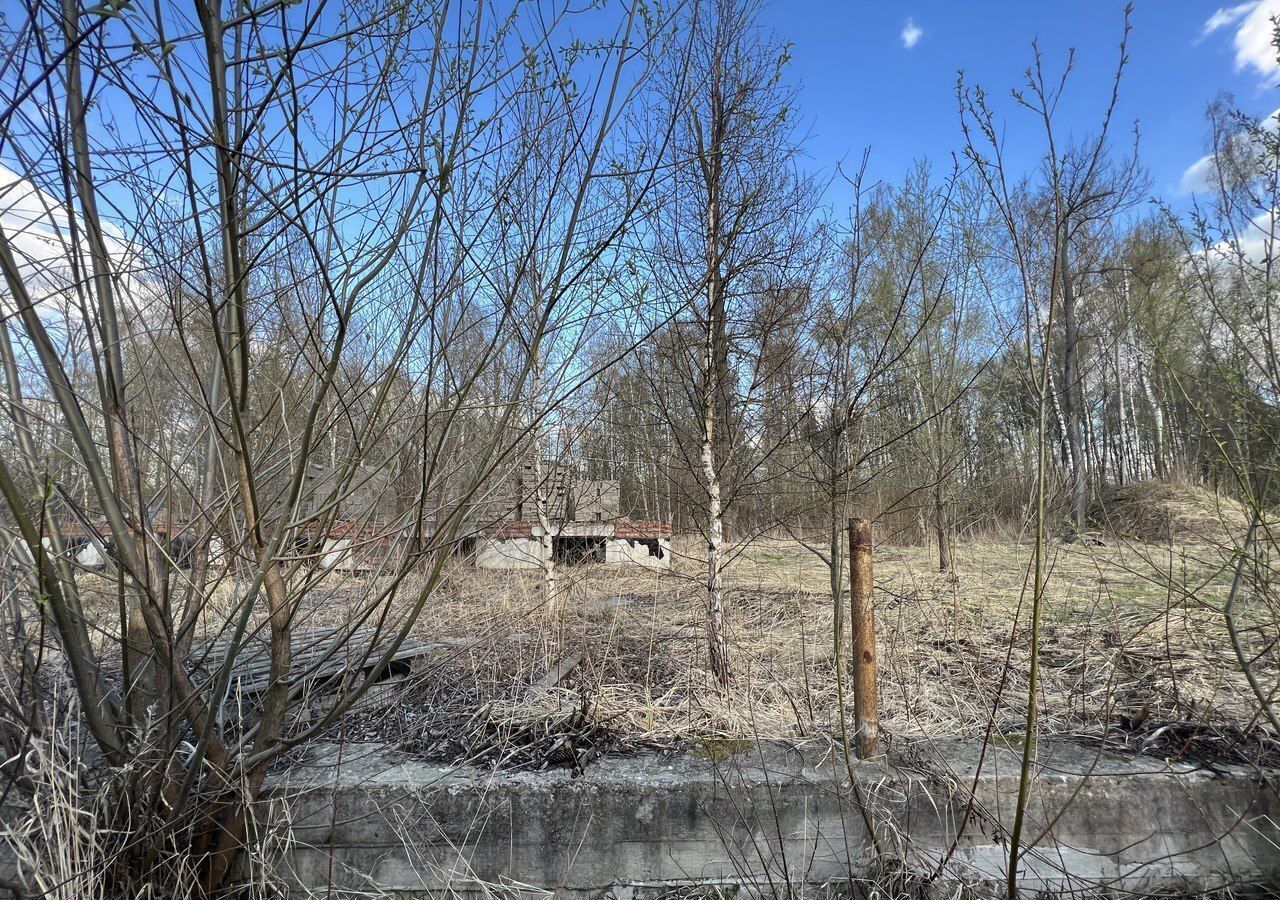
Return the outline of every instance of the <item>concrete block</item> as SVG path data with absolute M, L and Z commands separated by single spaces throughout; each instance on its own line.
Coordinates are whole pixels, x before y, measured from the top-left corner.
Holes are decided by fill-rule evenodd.
M 611 538 L 606 543 L 606 564 L 621 564 L 642 566 L 651 568 L 668 569 L 671 564 L 670 539 L 665 537 L 651 539 Z

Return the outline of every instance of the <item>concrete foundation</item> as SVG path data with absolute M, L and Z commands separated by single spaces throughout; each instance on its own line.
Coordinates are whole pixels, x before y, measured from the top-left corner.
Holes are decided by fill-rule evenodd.
M 292 878 L 309 889 L 371 890 L 399 898 L 478 896 L 655 897 L 693 886 L 741 887 L 770 894 L 870 880 L 898 896 L 906 886 L 930 885 L 940 896 L 955 897 L 961 887 L 980 895 L 1002 893 L 1017 789 L 1017 751 L 953 743 L 912 750 L 900 765 L 854 763 L 854 783 L 838 756 L 751 747 L 717 757 L 638 755 L 605 758 L 574 779 L 567 771 L 507 774 L 390 759 L 375 747 L 345 747 L 342 768 L 335 767 L 337 748 L 321 748 L 273 786 L 276 821 L 288 820 L 293 830 Z M 1033 845 L 1020 860 L 1022 894 L 1273 886 L 1280 875 L 1278 773 L 1229 766 L 1206 770 L 1154 760 L 1112 758 L 1067 743 L 1039 745 L 1024 838 Z

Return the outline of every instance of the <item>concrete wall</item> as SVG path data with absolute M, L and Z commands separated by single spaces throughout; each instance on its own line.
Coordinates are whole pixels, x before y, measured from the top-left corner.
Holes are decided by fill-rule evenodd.
M 670 538 L 657 538 L 660 555 L 654 557 L 644 542 L 638 539 L 610 538 L 606 545 L 606 564 L 624 564 L 666 569 L 671 566 Z
M 350 539 L 342 538 L 326 538 L 323 543 L 320 563 L 322 567 L 339 571 L 354 571 L 359 569 L 359 563 L 352 548 L 353 543 Z
M 581 480 L 575 486 L 573 508 L 573 514 L 576 519 L 588 521 L 606 521 L 616 519 L 620 516 L 620 488 L 618 480 Z
M 528 537 L 496 538 L 481 537 L 477 542 L 475 563 L 479 568 L 498 569 L 530 569 L 539 568 L 544 555 L 543 546 L 538 538 Z
M 776 893 L 790 886 L 844 883 L 891 869 L 918 881 L 941 867 L 940 896 L 953 896 L 962 882 L 996 895 L 1002 888 L 1017 780 L 1017 752 L 989 749 L 979 768 L 977 748 L 965 743 L 909 749 L 910 765 L 855 764 L 858 792 L 852 790 L 841 766 L 811 755 L 753 748 L 720 760 L 639 755 L 604 758 L 576 779 L 566 771 L 502 774 L 383 758 L 376 749 L 346 746 L 342 770 L 333 767 L 336 750 L 318 750 L 272 788 L 294 829 L 293 878 L 310 888 L 375 889 L 396 897 L 526 895 L 555 891 L 558 897 L 642 900 L 691 884 L 731 884 Z M 1195 889 L 1263 883 L 1280 875 L 1278 774 L 1230 767 L 1206 771 L 1149 760 L 1108 759 L 1066 744 L 1041 744 L 1025 834 L 1039 843 L 1024 857 L 1022 883 L 1026 897 L 1041 891 Z M 876 852 L 856 796 L 861 796 L 880 849 Z

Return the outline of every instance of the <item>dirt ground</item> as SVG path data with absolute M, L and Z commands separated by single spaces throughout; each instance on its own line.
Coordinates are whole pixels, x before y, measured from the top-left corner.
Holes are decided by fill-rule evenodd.
M 418 625 L 422 637 L 445 641 L 451 649 L 418 671 L 393 699 L 349 718 L 339 729 L 345 738 L 392 740 L 414 754 L 536 765 L 582 760 L 606 747 L 680 744 L 707 747 L 758 738 L 806 741 L 839 736 L 842 706 L 835 664 L 832 606 L 825 563 L 796 541 L 756 541 L 732 562 L 726 576 L 733 681 L 728 690 L 720 690 L 706 671 L 698 545 L 678 542 L 672 572 L 590 566 L 560 569 L 568 593 L 564 615 L 549 615 L 543 606 L 538 573 L 480 571 L 459 560 Z M 1111 541 L 1105 546 L 1052 544 L 1043 623 L 1039 704 L 1043 732 L 1073 735 L 1120 750 L 1206 758 L 1257 759 L 1277 753 L 1275 737 L 1259 726 L 1259 706 L 1238 663 L 1221 612 L 1230 583 L 1230 551 L 1205 543 L 1149 544 Z M 934 552 L 926 548 L 882 546 L 876 550 L 876 604 L 882 726 L 890 744 L 928 737 L 991 734 L 1015 739 L 1024 730 L 1029 666 L 1029 545 L 1008 542 L 959 545 L 954 579 L 936 573 Z M 1280 672 L 1273 643 L 1276 617 L 1263 599 L 1253 601 L 1243 637 L 1262 685 L 1275 686 Z M 546 687 L 547 673 L 575 665 L 558 686 Z

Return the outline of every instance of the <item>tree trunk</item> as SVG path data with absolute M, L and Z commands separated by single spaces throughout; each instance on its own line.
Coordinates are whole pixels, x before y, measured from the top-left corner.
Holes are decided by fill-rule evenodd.
M 704 349 L 707 385 L 704 391 L 703 416 L 702 466 L 708 494 L 708 529 L 706 586 L 709 663 L 713 674 L 722 685 L 727 685 L 729 678 L 727 646 L 725 634 L 722 577 L 723 535 L 723 512 L 720 486 L 715 457 L 715 430 L 716 410 L 713 386 L 715 379 L 713 372 L 713 330 L 709 327 Z
M 1063 343 L 1063 384 L 1062 388 L 1063 410 L 1066 428 L 1066 440 L 1070 453 L 1070 474 L 1072 486 L 1072 516 L 1075 532 L 1084 531 L 1087 500 L 1087 464 L 1081 443 L 1081 423 L 1083 412 L 1078 354 L 1079 337 L 1075 293 L 1068 266 L 1068 254 L 1065 234 L 1059 246 L 1059 273 L 1062 287 Z
M 545 609 L 550 614 L 557 614 L 561 611 L 557 583 L 557 575 L 554 557 L 554 537 L 548 509 L 543 467 L 541 439 L 535 435 L 534 446 L 533 473 L 535 489 L 534 496 L 535 511 L 538 524 L 542 532 L 539 540 L 540 546 L 539 561 L 543 572 Z
M 724 612 L 722 573 L 725 524 L 721 485 L 721 467 L 727 464 L 728 450 L 717 460 L 717 447 L 727 441 L 729 434 L 718 430 L 717 423 L 725 424 L 728 399 L 727 359 L 728 355 L 724 287 L 721 265 L 722 242 L 720 201 L 722 182 L 721 156 L 725 137 L 726 116 L 719 68 L 711 72 L 709 139 L 702 153 L 707 194 L 705 255 L 707 317 L 703 356 L 704 390 L 702 400 L 703 429 L 702 464 L 708 498 L 706 591 L 709 665 L 721 686 L 727 686 L 730 677 Z
M 935 481 L 934 494 L 934 526 L 938 549 L 939 571 L 943 573 L 950 573 L 953 569 L 953 563 L 951 541 L 951 536 L 946 514 L 946 505 L 942 478 L 940 477 Z
M 1157 477 L 1164 478 L 1167 474 L 1167 469 L 1165 457 L 1164 424 L 1163 412 L 1154 391 L 1144 365 L 1139 361 L 1137 369 L 1137 376 L 1153 416 L 1153 441 L 1154 469 Z

